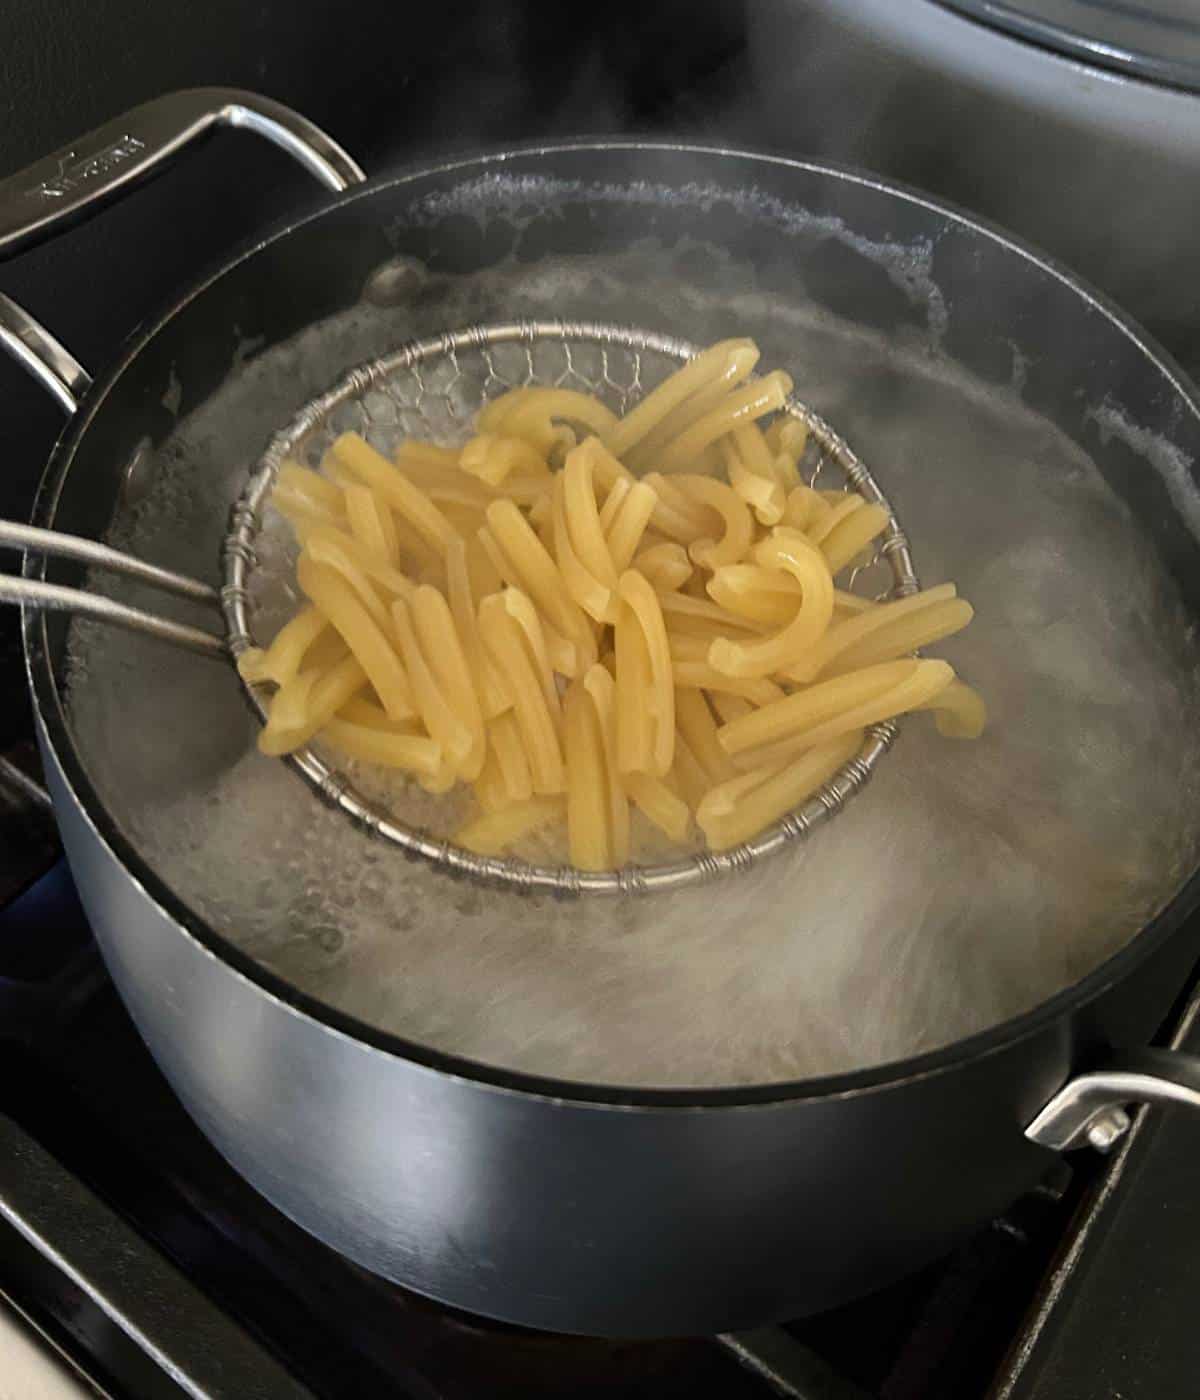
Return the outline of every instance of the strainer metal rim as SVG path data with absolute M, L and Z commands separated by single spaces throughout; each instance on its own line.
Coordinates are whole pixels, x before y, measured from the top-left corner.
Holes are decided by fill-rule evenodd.
M 868 728 L 862 748 L 811 798 L 750 841 L 721 852 L 703 851 L 677 861 L 597 872 L 475 855 L 419 828 L 406 826 L 363 796 L 309 747 L 287 756 L 287 763 L 330 805 L 342 810 L 366 835 L 393 843 L 410 859 L 424 861 L 448 874 L 526 893 L 549 893 L 568 896 L 641 894 L 672 891 L 741 872 L 807 836 L 813 828 L 836 814 L 862 787 L 895 738 L 896 725 L 892 721 Z M 220 593 L 229 650 L 235 660 L 257 642 L 250 631 L 248 574 L 256 563 L 255 542 L 262 527 L 262 511 L 283 461 L 332 411 L 392 375 L 428 360 L 507 343 L 532 344 L 542 340 L 578 341 L 652 351 L 683 361 L 703 348 L 681 338 L 614 323 L 550 319 L 537 319 L 473 325 L 432 337 L 411 340 L 380 357 L 352 368 L 327 391 L 308 402 L 269 442 L 232 511 L 223 555 L 224 585 Z M 920 588 L 908 541 L 892 506 L 865 465 L 842 438 L 811 408 L 792 396 L 783 410 L 801 421 L 857 491 L 889 512 L 880 552 L 892 571 L 895 596 L 906 596 Z M 260 721 L 265 721 L 269 688 L 242 680 L 243 688 Z

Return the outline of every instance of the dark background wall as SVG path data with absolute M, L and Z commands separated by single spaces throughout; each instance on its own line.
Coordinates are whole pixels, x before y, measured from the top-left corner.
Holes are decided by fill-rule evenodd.
M 1100 141 L 1078 113 L 1040 109 L 1007 78 L 1049 57 L 980 29 L 929 0 L 644 0 L 595 6 L 512 0 L 356 0 L 352 5 L 288 0 L 0 0 L 0 176 L 7 175 L 141 101 L 183 86 L 224 85 L 254 89 L 298 108 L 338 138 L 373 175 L 436 153 L 562 136 L 621 132 L 691 136 L 856 164 L 918 186 L 989 216 L 1055 253 L 1117 297 L 1190 364 L 1200 363 L 1200 139 L 1169 139 L 1153 117 L 1127 135 L 1114 123 Z M 308 179 L 280 154 L 245 136 L 226 134 L 98 218 L 0 268 L 0 289 L 28 305 L 90 369 L 102 368 L 128 333 L 179 289 L 258 230 L 319 197 Z M 24 517 L 61 418 L 50 399 L 0 355 L 0 515 Z M 951 68 L 924 39 L 897 39 L 898 13 L 912 34 L 950 24 L 965 49 L 1008 44 L 1000 59 L 1001 80 Z M 1049 76 L 1060 91 L 1105 101 L 1105 82 L 1065 67 Z M 0 677 L 13 674 L 18 658 L 14 614 L 0 608 Z M 18 690 L 0 684 L 0 741 L 24 723 Z M 879 42 L 880 13 L 889 16 L 891 38 Z
M 0 0 L 0 174 L 15 170 L 130 106 L 173 88 L 212 84 L 249 87 L 293 105 L 335 134 L 371 173 L 433 151 L 493 144 L 559 133 L 687 125 L 689 94 L 718 90 L 742 51 L 741 6 L 647 3 L 619 24 L 593 6 L 516 5 L 476 0 L 444 0 L 434 7 L 360 0 L 353 5 L 296 4 L 286 0 L 45 0 L 29 5 Z M 288 162 L 245 138 L 227 137 L 98 220 L 0 269 L 0 286 L 43 318 L 88 367 L 97 366 L 128 331 L 201 267 L 278 215 L 312 200 L 315 192 Z M 55 409 L 8 365 L 0 362 L 0 441 L 4 446 L 0 512 L 22 509 L 57 426 Z

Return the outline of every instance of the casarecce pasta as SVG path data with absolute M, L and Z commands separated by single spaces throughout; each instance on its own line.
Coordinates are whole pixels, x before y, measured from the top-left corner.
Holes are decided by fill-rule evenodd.
M 582 870 L 617 869 L 634 857 L 633 812 L 672 841 L 726 848 L 749 840 L 810 797 L 859 750 L 866 728 L 911 711 L 931 709 L 940 733 L 975 738 L 986 724 L 983 700 L 946 663 L 913 654 L 967 625 L 973 612 L 950 583 L 877 604 L 849 592 L 845 575 L 871 554 L 890 525 L 886 509 L 854 492 L 816 489 L 800 475 L 807 429 L 784 410 L 792 381 L 780 371 L 752 377 L 760 354 L 752 341 L 732 338 L 697 355 L 620 418 L 596 397 L 564 388 L 517 388 L 488 402 L 461 446 L 404 440 L 389 457 L 351 431 L 335 439 L 317 471 L 289 461 L 279 471 L 273 499 L 299 539 L 297 583 L 306 603 L 265 648 L 246 651 L 238 663 L 246 679 L 275 687 L 259 747 L 285 755 L 316 738 L 357 762 L 399 770 L 434 794 L 466 784 L 475 806 L 455 840 L 480 855 L 502 855 L 549 824 L 564 823 L 571 862 Z

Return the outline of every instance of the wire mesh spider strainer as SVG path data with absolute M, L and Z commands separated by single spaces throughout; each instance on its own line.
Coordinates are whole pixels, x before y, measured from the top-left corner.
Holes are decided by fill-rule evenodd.
M 475 415 L 486 402 L 511 388 L 532 384 L 568 387 L 595 394 L 619 415 L 701 348 L 680 339 L 621 325 L 545 320 L 474 326 L 409 344 L 348 372 L 337 385 L 309 403 L 271 441 L 232 511 L 224 546 L 224 586 L 218 591 L 89 541 L 0 522 L 0 542 L 65 555 L 222 608 L 227 629 L 224 638 L 120 604 L 112 599 L 35 580 L 0 578 L 0 599 L 80 612 L 226 659 L 270 640 L 253 629 L 264 618 L 254 589 L 273 517 L 267 502 L 281 464 L 291 458 L 315 466 L 337 434 L 353 429 L 388 456 L 405 436 L 457 446 L 468 438 Z M 891 722 L 869 728 L 860 752 L 810 799 L 749 842 L 722 852 L 699 851 L 668 863 L 643 864 L 597 873 L 517 859 L 480 857 L 425 829 L 362 791 L 360 786 L 311 747 L 289 755 L 287 760 L 321 796 L 367 832 L 454 875 L 531 891 L 576 895 L 664 891 L 742 870 L 803 836 L 836 812 L 861 788 L 896 736 Z M 873 557 L 850 572 L 847 586 L 869 596 L 903 596 L 919 587 L 908 544 L 894 511 L 870 473 L 839 435 L 805 405 L 790 399 L 784 411 L 804 422 L 810 432 L 801 472 L 810 484 L 848 485 L 887 510 L 890 522 Z M 265 720 L 268 691 L 247 683 L 246 690 L 259 718 Z

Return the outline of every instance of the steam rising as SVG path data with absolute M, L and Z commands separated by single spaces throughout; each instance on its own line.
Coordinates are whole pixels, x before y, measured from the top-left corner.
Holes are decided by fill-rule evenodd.
M 713 1085 L 782 1080 L 886 1062 L 949 1042 L 1029 1008 L 1096 967 L 1169 899 L 1193 867 L 1200 847 L 1200 746 L 1194 733 L 1200 661 L 1190 625 L 1150 546 L 1083 450 L 1021 404 L 1019 368 L 1037 347 L 1014 347 L 1014 388 L 999 389 L 970 379 L 936 352 L 952 308 L 931 280 L 928 247 L 871 242 L 833 222 L 764 206 L 760 217 L 787 219 L 877 265 L 913 312 L 910 326 L 886 337 L 819 310 L 798 286 L 790 298 L 703 237 L 665 245 L 652 237 L 601 259 L 512 255 L 482 274 L 435 273 L 415 262 L 378 279 L 372 302 L 248 363 L 160 449 L 160 474 L 146 499 L 119 517 L 112 539 L 150 558 L 211 576 L 230 500 L 248 469 L 247 448 L 277 424 L 279 392 L 318 393 L 349 363 L 376 355 L 410 335 L 514 315 L 589 315 L 677 331 L 699 340 L 751 334 L 868 462 L 907 524 L 923 583 L 953 578 L 978 611 L 969 633 L 940 649 L 988 699 L 993 725 L 978 745 L 948 744 L 914 716 L 865 794 L 809 842 L 743 878 L 662 899 L 562 904 L 465 887 L 372 843 L 318 803 L 282 765 L 260 757 L 233 672 L 124 634 L 75 623 L 70 711 L 83 760 L 114 816 L 168 885 L 234 943 L 327 1003 L 410 1038 L 481 1060 L 563 1078 L 635 1085 Z M 519 221 L 547 192 L 492 183 L 425 214 Z M 1195 493 L 1186 471 L 1173 477 L 1173 490 Z

